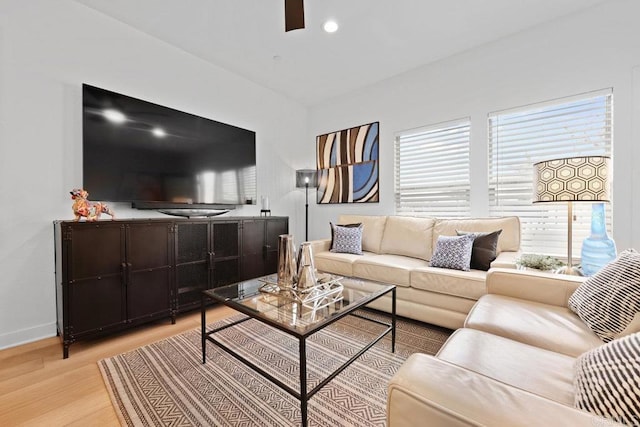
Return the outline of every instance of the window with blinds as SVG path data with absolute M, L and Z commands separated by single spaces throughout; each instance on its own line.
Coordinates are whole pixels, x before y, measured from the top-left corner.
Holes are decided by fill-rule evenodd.
M 399 133 L 395 141 L 395 195 L 396 213 L 402 215 L 449 217 L 466 217 L 470 215 L 470 161 L 469 156 L 470 118 L 463 119 Z
M 567 255 L 567 203 L 549 203 L 533 204 L 533 163 L 558 158 L 591 155 L 612 155 L 612 94 L 611 89 L 520 108 L 493 113 L 488 116 L 489 144 L 489 197 L 491 215 L 500 216 L 516 215 L 520 217 L 522 236 L 521 244 L 523 252 L 548 254 L 563 257 Z M 580 254 L 582 242 L 590 233 L 591 203 L 573 203 L 574 216 L 572 237 L 574 254 Z M 611 205 L 606 204 L 607 228 L 611 232 Z

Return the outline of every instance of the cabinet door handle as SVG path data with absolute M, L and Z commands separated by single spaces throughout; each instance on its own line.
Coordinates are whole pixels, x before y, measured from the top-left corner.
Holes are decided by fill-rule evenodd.
M 131 263 L 127 263 L 127 285 L 131 284 L 131 275 L 132 265 Z
M 122 281 L 126 286 L 128 278 L 127 275 L 127 264 L 123 262 L 122 264 L 121 262 L 121 269 Z

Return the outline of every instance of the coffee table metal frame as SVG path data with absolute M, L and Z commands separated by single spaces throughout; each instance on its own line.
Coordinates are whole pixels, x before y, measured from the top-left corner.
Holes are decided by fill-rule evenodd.
M 259 313 L 243 305 L 235 300 L 216 293 L 220 288 L 203 291 L 201 295 L 201 326 L 202 348 L 202 363 L 206 364 L 206 342 L 210 341 L 226 352 L 290 394 L 300 401 L 301 414 L 303 427 L 307 427 L 308 413 L 307 408 L 309 399 L 330 381 L 351 364 L 365 352 L 391 332 L 391 351 L 395 353 L 396 321 L 396 285 L 385 285 L 381 283 L 380 289 L 371 293 L 366 297 L 348 305 L 330 317 L 314 324 L 303 333 L 297 331 L 279 322 L 259 315 Z M 245 358 L 213 337 L 216 333 L 244 322 L 251 319 L 255 319 L 292 336 L 299 340 L 300 389 L 296 390 Z M 385 326 L 387 327 L 383 332 L 360 350 L 319 383 L 312 390 L 307 390 L 307 374 L 306 339 L 310 336 L 337 321 L 348 315 L 356 317 Z M 248 316 L 242 319 L 208 331 L 206 329 L 206 309 L 208 300 L 213 300 L 224 304 Z M 392 292 L 392 301 L 391 324 L 359 315 L 354 311 L 389 293 Z

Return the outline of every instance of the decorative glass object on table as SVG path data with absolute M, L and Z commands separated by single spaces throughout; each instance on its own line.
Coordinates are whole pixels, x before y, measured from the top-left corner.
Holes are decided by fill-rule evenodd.
M 292 289 L 295 285 L 297 281 L 297 270 L 295 248 L 294 239 L 292 235 L 285 234 L 279 235 L 278 248 L 277 280 L 277 284 L 280 289 Z
M 604 203 L 594 203 L 592 206 L 591 231 L 591 235 L 584 240 L 581 253 L 581 263 L 584 276 L 591 276 L 597 272 L 608 263 L 616 259 L 617 254 L 615 242 L 608 236 L 606 228 L 605 211 Z
M 300 246 L 297 258 L 297 289 L 304 289 L 311 286 L 315 286 L 317 283 L 316 271 L 313 258 L 312 247 L 310 242 L 303 242 Z
M 278 251 L 278 270 L 276 274 L 257 279 L 265 283 L 260 288 L 261 292 L 279 296 L 303 305 L 314 310 L 342 300 L 343 285 L 338 281 L 343 277 L 323 273 L 318 276 L 313 261 L 312 247 L 310 242 L 303 242 L 298 253 L 294 258 L 295 248 L 292 235 L 280 235 Z
M 323 308 L 331 304 L 337 303 L 343 299 L 343 293 L 344 287 L 340 282 L 344 277 L 326 273 L 320 273 L 315 284 L 302 288 L 295 286 L 291 288 L 281 288 L 278 283 L 276 275 L 270 275 L 256 279 L 264 283 L 259 290 L 260 292 L 273 295 L 293 303 L 297 303 L 308 309 L 315 310 Z

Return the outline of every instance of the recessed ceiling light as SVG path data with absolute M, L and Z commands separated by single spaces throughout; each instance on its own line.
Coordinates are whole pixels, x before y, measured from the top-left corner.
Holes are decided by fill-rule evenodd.
M 161 128 L 160 128 L 157 127 L 152 130 L 153 135 L 160 138 L 166 136 L 166 132 Z
M 120 124 L 125 122 L 126 120 L 126 116 L 121 112 L 117 110 L 113 109 L 107 109 L 103 111 L 103 116 L 108 120 L 114 123 Z
M 332 20 L 329 20 L 324 23 L 323 28 L 326 32 L 331 33 L 336 32 L 338 29 L 338 23 Z

